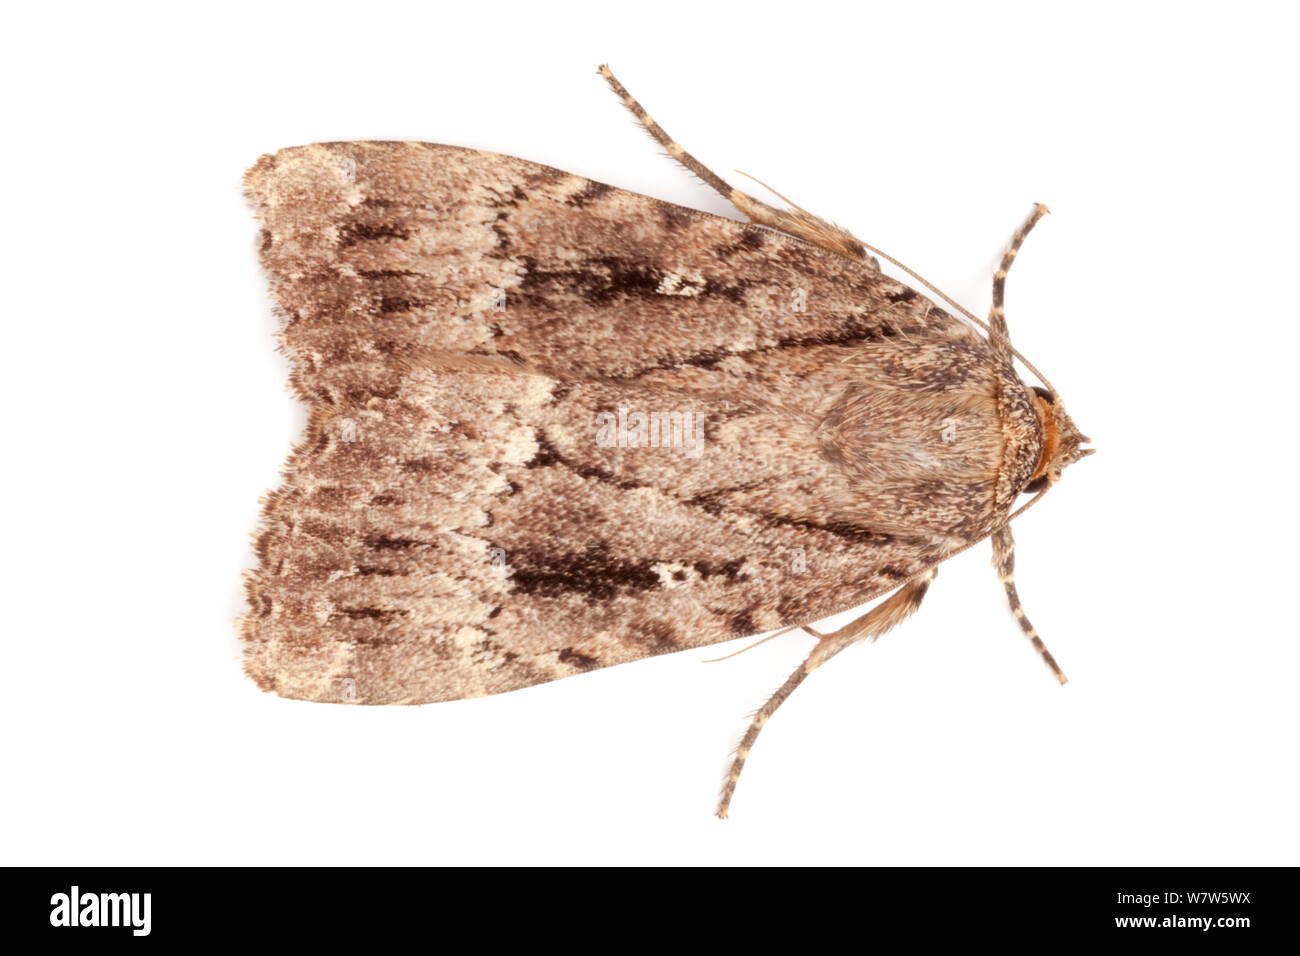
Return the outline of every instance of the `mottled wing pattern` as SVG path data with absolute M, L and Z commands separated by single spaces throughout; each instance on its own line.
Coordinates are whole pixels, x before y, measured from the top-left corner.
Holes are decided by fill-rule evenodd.
M 369 142 L 301 146 L 264 157 L 247 173 L 247 188 L 264 226 L 261 254 L 276 294 L 295 392 L 310 406 L 309 430 L 290 456 L 282 487 L 268 497 L 243 627 L 247 671 L 262 687 L 292 698 L 413 704 L 500 692 L 599 667 L 818 619 L 881 595 L 987 528 L 952 521 L 932 504 L 948 495 L 997 497 L 976 479 L 997 470 L 1004 449 L 995 441 L 973 444 L 969 486 L 905 486 L 890 476 L 933 455 L 931 437 L 953 427 L 998 433 L 993 361 L 982 339 L 917 293 L 859 263 L 778 233 L 685 209 L 514 158 L 430 144 Z M 697 416 L 699 442 L 656 447 L 602 440 L 599 423 L 641 412 Z M 915 447 L 916 462 L 873 464 L 873 430 L 853 426 L 883 394 L 917 396 L 900 448 Z

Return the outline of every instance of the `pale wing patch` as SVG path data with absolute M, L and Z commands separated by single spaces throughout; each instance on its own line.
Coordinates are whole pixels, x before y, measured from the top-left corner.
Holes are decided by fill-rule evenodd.
M 706 284 L 702 278 L 686 276 L 675 272 L 668 272 L 661 280 L 656 290 L 658 294 L 664 295 L 687 296 L 698 296 L 705 290 Z

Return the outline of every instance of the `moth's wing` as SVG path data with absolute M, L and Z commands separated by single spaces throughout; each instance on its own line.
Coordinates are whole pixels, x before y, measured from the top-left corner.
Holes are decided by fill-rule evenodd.
M 990 388 L 980 339 L 912 290 L 801 240 L 656 201 L 513 158 L 428 144 L 351 143 L 299 147 L 261 159 L 246 181 L 265 226 L 261 255 L 275 286 L 296 391 L 311 405 L 308 433 L 289 458 L 284 485 L 268 501 L 243 627 L 247 670 L 262 686 L 289 697 L 378 703 L 434 701 L 508 690 L 597 667 L 821 618 L 877 597 L 962 542 L 962 528 L 891 528 L 862 499 L 889 495 L 888 477 L 845 468 L 823 425 L 850 386 L 936 396 L 969 378 L 975 391 Z M 678 437 L 650 445 L 635 428 L 637 413 L 682 426 Z M 926 400 L 925 415 L 942 415 L 943 402 Z
M 375 366 L 372 373 L 390 377 L 393 369 L 372 360 L 420 351 L 507 355 L 574 377 L 631 377 L 679 365 L 714 366 L 728 356 L 812 343 L 851 344 L 876 339 L 899 322 L 962 334 L 970 331 L 919 294 L 862 263 L 777 232 L 667 203 L 508 156 L 432 144 L 363 142 L 295 147 L 262 158 L 246 175 L 246 186 L 264 224 L 262 255 L 288 319 L 284 337 L 290 349 L 311 359 L 312 384 L 345 393 L 358 387 L 353 361 Z M 927 354 L 899 358 L 909 368 L 935 374 Z

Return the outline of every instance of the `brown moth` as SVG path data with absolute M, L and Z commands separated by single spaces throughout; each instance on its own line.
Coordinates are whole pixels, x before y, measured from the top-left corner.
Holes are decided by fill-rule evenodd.
M 751 223 L 712 216 L 505 155 L 417 142 L 344 142 L 293 147 L 259 159 L 245 183 L 263 226 L 261 259 L 273 282 L 294 391 L 311 409 L 306 434 L 291 452 L 281 488 L 267 496 L 241 629 L 247 673 L 264 689 L 292 699 L 373 704 L 414 704 L 498 693 L 631 660 L 796 626 L 819 638 L 806 661 L 758 712 L 737 751 L 716 812 L 724 817 L 744 761 L 766 720 L 810 672 L 852 643 L 877 638 L 916 610 L 943 560 L 991 535 L 997 570 L 1021 626 L 1061 681 L 1065 679 L 1025 617 L 1014 587 L 1011 521 L 1022 493 L 1042 493 L 1088 450 L 1054 389 L 1026 386 L 1017 375 L 1002 308 L 1004 280 L 1020 243 L 1046 208 L 1036 207 L 997 270 L 988 335 L 882 272 L 863 242 L 803 210 L 779 211 L 732 188 L 674 143 L 603 66 L 599 72 L 667 153 L 732 201 Z M 822 635 L 807 624 L 887 595 L 882 603 L 838 631 Z

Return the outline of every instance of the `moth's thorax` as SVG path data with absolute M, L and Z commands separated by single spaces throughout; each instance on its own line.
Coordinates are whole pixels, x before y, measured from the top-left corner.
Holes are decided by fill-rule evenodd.
M 816 429 L 823 457 L 843 470 L 855 489 L 853 517 L 886 532 L 951 534 L 965 538 L 984 533 L 1004 514 L 1042 456 L 1043 430 L 1031 394 L 1008 368 L 994 363 L 986 377 L 967 380 L 951 387 L 926 389 L 885 385 L 877 381 L 848 387 L 832 403 Z
M 884 484 L 957 480 L 988 481 L 995 477 L 1001 462 L 1003 450 L 997 403 L 992 394 L 961 390 L 930 392 L 862 385 L 849 387 L 833 404 L 818 430 L 824 454 L 859 480 Z
M 1043 462 L 1045 445 L 1051 440 L 1048 429 L 1040 411 L 1041 400 L 1034 391 L 1022 382 L 1009 362 L 1003 361 L 994 373 L 997 384 L 999 413 L 1004 443 L 1004 457 L 998 476 L 994 507 L 1000 513 L 1007 513 L 1013 508 L 1018 497 Z

